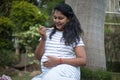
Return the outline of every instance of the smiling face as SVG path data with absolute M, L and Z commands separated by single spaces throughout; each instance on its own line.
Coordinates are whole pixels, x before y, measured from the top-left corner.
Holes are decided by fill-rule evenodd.
M 68 18 L 59 11 L 57 10 L 55 10 L 53 16 L 53 20 L 57 29 L 61 31 L 63 31 L 64 25 L 69 21 Z

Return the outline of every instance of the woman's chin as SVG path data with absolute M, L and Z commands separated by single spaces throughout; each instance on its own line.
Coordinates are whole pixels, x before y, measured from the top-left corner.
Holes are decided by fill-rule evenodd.
M 63 31 L 63 29 L 61 28 L 57 29 L 60 31 Z
M 61 31 L 64 29 L 61 27 L 57 27 L 58 30 Z

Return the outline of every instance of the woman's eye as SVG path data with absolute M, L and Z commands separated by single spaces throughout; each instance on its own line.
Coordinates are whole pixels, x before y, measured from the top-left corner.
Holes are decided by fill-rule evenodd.
M 64 17 L 59 17 L 60 20 L 64 19 L 62 18 Z
M 57 17 L 54 17 L 54 19 L 57 19 Z
M 62 17 L 58 17 L 54 16 L 54 19 L 58 19 L 61 20 L 65 18 Z

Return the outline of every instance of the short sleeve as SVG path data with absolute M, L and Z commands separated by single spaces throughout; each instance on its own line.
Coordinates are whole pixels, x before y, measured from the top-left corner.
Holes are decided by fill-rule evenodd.
M 73 44 L 73 47 L 80 46 L 85 46 L 85 45 L 81 37 L 80 36 L 80 41 L 76 44 L 77 45 Z
M 81 37 L 80 40 L 78 44 L 76 45 L 79 46 L 85 46 L 85 45 Z

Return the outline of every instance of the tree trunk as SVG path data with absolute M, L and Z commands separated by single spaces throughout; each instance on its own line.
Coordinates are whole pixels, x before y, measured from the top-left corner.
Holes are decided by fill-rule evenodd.
M 83 27 L 84 33 L 84 37 L 83 39 L 85 43 L 86 47 L 87 56 L 88 60 L 87 65 L 89 68 L 98 69 L 106 69 L 106 61 L 105 57 L 104 42 L 104 29 L 105 13 L 105 0 L 65 0 L 66 3 L 70 5 L 73 9 L 81 24 L 82 29 Z

